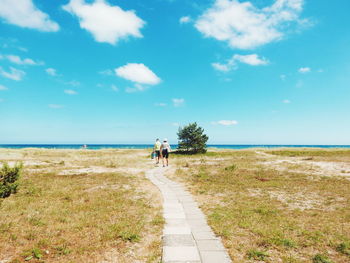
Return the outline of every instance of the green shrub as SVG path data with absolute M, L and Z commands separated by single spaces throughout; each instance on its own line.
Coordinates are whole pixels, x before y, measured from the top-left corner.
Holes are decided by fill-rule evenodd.
M 269 257 L 268 253 L 266 252 L 255 250 L 251 250 L 249 251 L 248 251 L 247 255 L 248 259 L 260 260 L 265 261 L 266 258 Z
M 18 181 L 22 168 L 22 164 L 17 164 L 13 167 L 9 167 L 7 163 L 3 163 L 3 167 L 0 170 L 0 198 L 4 198 L 9 197 L 12 193 L 16 193 L 18 188 Z
M 316 263 L 333 263 L 333 261 L 332 261 L 326 256 L 319 254 L 318 254 L 313 257 L 313 261 L 311 262 Z
M 350 256 L 350 242 L 344 242 L 340 244 L 337 247 L 337 251 L 343 254 Z

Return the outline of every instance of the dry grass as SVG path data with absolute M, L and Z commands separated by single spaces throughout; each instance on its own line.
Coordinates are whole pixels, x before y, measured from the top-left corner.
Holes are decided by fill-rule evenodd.
M 160 239 L 163 222 L 161 214 L 161 197 L 153 185 L 144 178 L 143 173 L 148 168 L 145 159 L 148 155 L 146 151 L 112 150 L 87 151 L 81 150 L 42 150 L 38 149 L 8 150 L 2 149 L 0 153 L 0 160 L 11 163 L 22 161 L 25 165 L 18 193 L 4 200 L 0 207 L 0 262 L 5 259 L 9 262 L 141 262 L 159 262 L 161 251 Z
M 274 150 L 270 156 L 271 151 L 266 151 L 266 155 L 259 153 L 254 150 L 221 151 L 209 152 L 205 155 L 189 156 L 172 156 L 178 168 L 171 177 L 186 183 L 208 217 L 209 223 L 217 234 L 221 236 L 234 262 L 329 262 L 346 263 L 350 261 L 350 181 L 346 177 L 314 175 L 311 178 L 302 162 L 295 167 L 288 167 L 282 171 L 273 165 L 261 165 L 268 158 L 290 158 L 290 152 Z M 350 150 L 326 150 L 324 154 L 322 150 L 293 150 L 292 155 L 313 160 L 313 161 L 350 163 Z M 297 168 L 299 172 L 292 172 Z M 302 174 L 303 168 L 306 172 Z

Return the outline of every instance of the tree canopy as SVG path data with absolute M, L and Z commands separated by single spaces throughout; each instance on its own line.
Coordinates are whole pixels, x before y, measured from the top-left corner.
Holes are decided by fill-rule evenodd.
M 204 129 L 198 126 L 196 122 L 195 123 L 191 123 L 183 127 L 180 127 L 178 133 L 177 132 L 179 142 L 178 143 L 178 149 L 187 153 L 205 153 L 206 151 L 206 144 L 209 138 L 205 133 L 204 135 Z

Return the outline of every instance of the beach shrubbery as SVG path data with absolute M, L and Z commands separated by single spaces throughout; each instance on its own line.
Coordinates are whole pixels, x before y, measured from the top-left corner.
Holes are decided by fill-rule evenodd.
M 186 126 L 182 127 L 180 127 L 178 133 L 177 132 L 179 143 L 179 144 L 178 148 L 180 152 L 193 154 L 200 153 L 205 153 L 206 151 L 206 144 L 209 138 L 205 133 L 204 135 L 204 129 L 198 126 L 197 123 L 191 123 Z
M 16 193 L 17 191 L 18 185 L 18 181 L 22 167 L 22 164 L 17 164 L 13 167 L 9 167 L 7 163 L 4 163 L 3 166 L 0 171 L 0 198 L 4 198 L 9 197 L 12 193 Z

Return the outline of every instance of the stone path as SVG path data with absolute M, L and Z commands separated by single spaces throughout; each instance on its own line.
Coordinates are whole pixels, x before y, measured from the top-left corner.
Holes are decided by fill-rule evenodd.
M 232 262 L 229 257 L 219 238 L 217 238 L 207 223 L 204 215 L 199 208 L 197 203 L 193 199 L 190 193 L 184 189 L 182 185 L 174 182 L 163 175 L 168 168 L 158 167 L 151 170 L 146 173 L 147 178 L 160 189 L 163 197 L 163 213 L 166 223 L 163 232 L 163 253 L 162 262 L 167 263 L 228 263 Z

